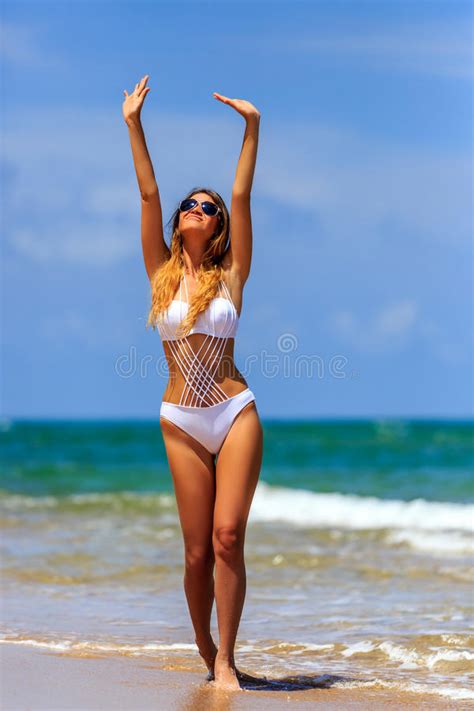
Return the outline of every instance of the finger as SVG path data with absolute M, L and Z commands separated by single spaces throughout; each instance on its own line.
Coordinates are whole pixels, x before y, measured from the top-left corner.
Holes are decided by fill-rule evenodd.
M 139 105 L 142 105 L 147 95 L 151 88 L 150 87 L 146 87 L 143 91 L 138 94 L 137 97 L 139 100 Z
M 127 90 L 124 90 L 124 93 L 125 95 L 127 99 L 129 95 L 128 94 Z
M 228 103 L 229 101 L 230 100 L 226 97 L 217 93 L 218 92 L 214 92 L 214 97 L 223 102 L 224 103 Z
M 149 75 L 145 75 L 145 77 L 143 77 L 140 83 L 139 89 L 138 93 L 140 94 L 142 93 L 147 81 L 148 81 Z

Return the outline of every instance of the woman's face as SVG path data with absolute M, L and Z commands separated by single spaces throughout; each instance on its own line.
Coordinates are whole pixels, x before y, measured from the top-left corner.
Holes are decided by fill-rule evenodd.
M 191 197 L 199 201 L 195 207 L 188 211 L 179 213 L 179 232 L 185 237 L 192 239 L 199 239 L 206 241 L 212 236 L 215 231 L 218 224 L 219 215 L 211 216 L 206 215 L 203 211 L 200 203 L 204 201 L 212 202 L 214 204 L 218 205 L 213 198 L 205 193 L 194 193 Z

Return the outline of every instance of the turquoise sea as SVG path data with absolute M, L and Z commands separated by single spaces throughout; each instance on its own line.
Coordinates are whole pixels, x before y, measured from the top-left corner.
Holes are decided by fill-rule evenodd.
M 338 684 L 380 686 L 441 694 L 455 703 L 474 698 L 472 689 L 474 650 L 473 621 L 474 423 L 470 421 L 379 420 L 264 421 L 264 460 L 249 519 L 246 540 L 247 593 L 236 649 L 236 665 L 245 671 L 270 678 L 285 675 L 339 676 Z M 166 668 L 202 670 L 183 591 L 183 545 L 172 485 L 159 426 L 157 421 L 22 421 L 0 420 L 1 459 L 0 503 L 2 586 L 2 643 L 42 646 L 56 653 L 86 656 L 117 655 L 150 657 Z M 218 641 L 215 608 L 212 628 Z

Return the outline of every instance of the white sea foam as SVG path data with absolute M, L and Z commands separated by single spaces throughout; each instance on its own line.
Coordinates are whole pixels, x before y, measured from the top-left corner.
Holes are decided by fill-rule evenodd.
M 102 652 L 132 656 L 146 656 L 157 651 L 174 652 L 197 652 L 197 646 L 193 643 L 147 643 L 140 645 L 106 643 L 92 640 L 81 641 L 69 639 L 58 641 L 37 640 L 29 638 L 2 638 L 0 643 L 6 644 L 27 645 L 31 647 L 40 647 L 59 652 Z M 399 669 L 414 669 L 422 667 L 433 670 L 439 662 L 451 662 L 468 661 L 474 659 L 474 654 L 468 650 L 453 650 L 433 647 L 430 654 L 419 653 L 388 641 L 379 643 L 371 640 L 362 640 L 347 647 L 339 653 L 344 657 L 350 657 L 354 655 L 382 651 L 391 662 L 399 662 Z M 422 694 L 438 694 L 454 700 L 474 699 L 474 691 L 460 686 L 436 686 L 418 682 L 408 682 L 402 679 L 392 681 L 378 677 L 368 680 L 336 681 L 333 686 L 343 688 L 354 688 L 379 686 Z M 282 642 L 263 647 L 255 640 L 248 640 L 248 644 L 239 644 L 238 653 L 278 651 L 280 647 L 285 649 L 288 655 L 298 655 L 298 666 L 314 668 L 314 659 L 306 661 L 300 656 L 309 651 L 317 652 L 334 651 L 334 644 L 297 643 Z M 261 663 L 261 671 L 271 675 L 273 669 L 272 665 Z M 294 646 L 295 650 L 287 651 Z
M 348 529 L 378 529 L 389 528 L 434 531 L 457 531 L 474 532 L 474 505 L 443 502 L 431 502 L 420 498 L 409 501 L 399 500 L 391 500 L 336 493 L 318 493 L 309 491 L 272 486 L 261 480 L 257 486 L 250 513 L 249 521 L 260 522 L 282 521 L 296 526 L 313 527 L 332 527 Z
M 342 681 L 336 681 L 332 686 L 342 688 L 362 688 L 381 687 L 398 691 L 402 691 L 414 693 L 422 695 L 429 694 L 439 695 L 454 700 L 470 700 L 474 699 L 474 691 L 468 688 L 449 686 L 436 686 L 423 683 L 413 682 L 406 682 L 402 680 L 390 681 L 377 677 L 372 680 L 366 681 L 356 681 L 352 682 Z
M 390 544 L 405 544 L 415 549 L 427 552 L 432 552 L 448 554 L 461 554 L 474 555 L 474 539 L 472 534 L 451 531 L 437 532 L 414 530 L 406 530 L 404 531 L 394 531 L 387 534 L 385 541 Z
M 340 653 L 344 656 L 349 657 L 359 654 L 367 654 L 376 651 L 382 651 L 390 661 L 399 663 L 399 669 L 415 669 L 419 667 L 424 667 L 433 670 L 439 662 L 452 663 L 474 660 L 474 652 L 466 649 L 462 650 L 439 648 L 432 648 L 430 653 L 419 652 L 412 648 L 408 648 L 390 641 L 386 641 L 379 643 L 375 643 L 370 640 L 362 640 L 362 641 L 349 645 Z
M 405 544 L 425 552 L 473 554 L 474 550 L 473 538 L 474 528 L 474 505 L 448 502 L 433 502 L 419 498 L 409 501 L 336 493 L 319 493 L 306 490 L 272 486 L 260 479 L 257 487 L 250 512 L 249 522 L 268 522 L 279 521 L 295 526 L 333 529 L 330 534 L 335 538 L 342 535 L 341 530 L 399 529 L 387 533 L 386 542 L 393 545 Z M 175 500 L 173 496 L 165 494 L 130 492 L 76 494 L 64 497 L 46 496 L 33 497 L 13 494 L 0 489 L 2 508 L 7 511 L 44 510 L 63 506 L 65 502 L 78 506 L 107 506 L 109 512 L 120 512 L 125 504 L 131 504 L 144 512 L 160 510 L 161 524 L 178 524 Z M 104 526 L 115 527 L 115 523 L 112 518 L 107 525 L 104 519 Z M 174 532 L 169 529 L 165 535 L 173 536 Z
M 24 645 L 60 651 L 98 651 L 136 655 L 141 655 L 149 651 L 174 651 L 178 650 L 187 651 L 197 651 L 197 645 L 193 643 L 147 643 L 139 645 L 119 644 L 109 644 L 87 640 L 81 642 L 74 640 L 70 640 L 66 639 L 59 642 L 38 640 L 26 638 L 27 639 L 21 639 L 4 638 L 0 640 L 0 644 L 11 644 Z
M 364 654 L 373 651 L 376 647 L 372 641 L 368 640 L 364 640 L 347 646 L 341 653 L 344 656 L 350 657 L 356 654 Z
M 130 504 L 146 509 L 154 510 L 158 507 L 176 509 L 176 501 L 174 496 L 170 494 L 146 493 L 131 491 L 85 493 L 60 496 L 47 495 L 41 496 L 30 496 L 23 494 L 13 494 L 4 489 L 0 489 L 1 506 L 6 510 L 19 511 L 33 509 L 37 510 L 60 508 L 66 503 L 78 506 L 106 506 L 110 512 L 120 512 L 125 504 Z

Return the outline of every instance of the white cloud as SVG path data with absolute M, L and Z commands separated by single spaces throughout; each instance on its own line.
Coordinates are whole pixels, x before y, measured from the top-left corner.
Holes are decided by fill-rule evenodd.
M 395 225 L 400 233 L 406 232 L 421 240 L 428 239 L 450 244 L 466 244 L 471 235 L 471 210 L 472 160 L 469 155 L 412 145 L 392 144 L 344 130 L 327 129 L 316 124 L 304 124 L 295 121 L 291 126 L 269 128 L 264 139 L 264 159 L 260 161 L 258 183 L 260 192 L 288 206 L 314 212 L 328 237 L 346 242 L 355 237 L 364 244 L 381 237 L 387 225 Z M 288 136 L 299 137 L 290 142 Z
M 282 37 L 273 33 L 270 37 L 246 38 L 247 45 L 258 41 L 259 51 L 290 52 L 295 54 L 328 55 L 336 65 L 350 62 L 352 70 L 358 64 L 364 68 L 380 71 L 417 73 L 454 79 L 471 79 L 473 75 L 473 56 L 471 18 L 467 14 L 465 20 L 434 22 L 426 20 L 422 22 L 413 22 L 405 26 L 399 22 L 387 30 L 379 25 L 371 29 L 355 27 L 353 32 L 342 31 L 331 35 L 327 25 L 324 29 L 324 36 L 315 32 L 308 34 L 304 29 L 296 36 L 292 36 L 287 33 Z
M 439 324 L 432 319 L 425 318 L 418 326 L 419 332 L 428 342 L 433 352 L 439 361 L 449 366 L 454 366 L 471 365 L 472 357 L 469 352 L 469 348 L 460 343 L 454 343 L 450 341 L 450 337 L 446 328 L 443 329 Z
M 129 219 L 135 219 L 137 215 L 138 189 L 137 185 L 123 180 L 119 182 L 118 180 L 106 182 L 105 178 L 102 184 L 98 182 L 93 186 L 93 190 L 86 193 L 82 202 L 82 208 L 92 215 L 106 217 L 117 216 L 126 217 Z M 130 199 L 131 196 L 135 196 L 135 200 Z
M 457 366 L 466 365 L 471 366 L 471 361 L 465 350 L 460 344 L 441 341 L 435 345 L 435 352 L 439 360 L 448 365 Z M 466 390 L 470 387 L 467 383 L 466 385 Z M 472 376 L 471 378 L 471 385 L 472 383 Z M 472 368 L 471 373 L 472 375 Z
M 134 255 L 137 249 L 137 237 L 131 224 L 119 226 L 94 224 L 89 226 L 81 226 L 62 219 L 49 227 L 27 228 L 12 228 L 9 233 L 10 239 L 21 256 L 38 262 L 47 263 L 55 262 L 94 266 L 99 268 L 112 265 Z
M 50 69 L 59 68 L 64 69 L 65 58 L 51 53 L 51 44 L 47 35 L 49 26 L 40 24 L 32 25 L 8 22 L 1 19 L 0 24 L 0 61 L 10 63 L 24 68 L 41 69 Z
M 360 319 L 350 310 L 343 309 L 332 313 L 329 324 L 330 330 L 344 342 L 362 354 L 378 354 L 399 351 L 411 343 L 414 338 L 423 339 L 439 361 L 446 365 L 469 365 L 469 356 L 463 344 L 450 342 L 446 331 L 432 319 L 421 312 L 417 303 L 409 298 L 385 305 L 372 318 Z
M 5 170 L 5 230 L 8 241 L 21 256 L 44 262 L 48 260 L 108 265 L 125 258 L 140 249 L 140 203 L 127 128 L 121 116 L 120 98 L 115 112 L 60 108 L 52 110 L 37 108 L 8 115 L 4 131 L 3 156 Z M 232 143 L 236 144 L 235 129 L 228 121 L 183 115 L 152 116 L 145 121 L 148 144 L 159 183 L 165 222 L 169 219 L 181 195 L 195 184 L 211 185 L 221 193 L 233 174 L 223 164 L 223 158 Z M 217 147 L 210 153 L 202 137 L 211 135 Z
M 115 348 L 119 351 L 133 344 L 133 340 L 136 335 L 133 324 L 114 313 L 107 313 L 105 319 L 95 318 L 91 319 L 91 315 L 87 313 L 83 314 L 74 309 L 66 307 L 48 315 L 44 315 L 39 322 L 39 331 L 55 348 L 60 349 L 69 347 L 70 343 L 92 349 Z
M 418 305 L 412 300 L 403 300 L 385 306 L 371 319 L 364 321 L 360 320 L 349 310 L 341 310 L 333 314 L 330 326 L 339 337 L 360 352 L 373 353 L 402 348 L 409 340 L 416 328 L 419 315 Z
M 259 198 L 266 196 L 276 203 L 273 214 L 282 209 L 313 211 L 322 231 L 336 251 L 354 239 L 367 250 L 371 241 L 384 239 L 387 226 L 400 235 L 407 233 L 413 241 L 436 240 L 451 245 L 465 245 L 471 233 L 471 194 L 472 164 L 469 156 L 414 146 L 396 146 L 346 130 L 296 120 L 289 124 L 263 123 L 254 186 L 253 212 L 257 223 L 260 208 L 264 222 L 266 206 L 259 207 Z M 140 204 L 127 130 L 122 118 L 119 98 L 115 113 L 89 109 L 31 109 L 7 113 L 4 131 L 4 161 L 8 168 L 5 184 L 4 221 L 8 241 L 22 256 L 30 259 L 109 264 L 125 258 L 139 248 Z M 231 119 L 148 112 L 144 125 L 161 195 L 166 222 L 184 191 L 197 184 L 211 185 L 228 199 L 241 145 L 242 126 Z M 311 248 L 312 236 L 301 234 L 302 246 Z M 208 137 L 214 138 L 211 152 Z

